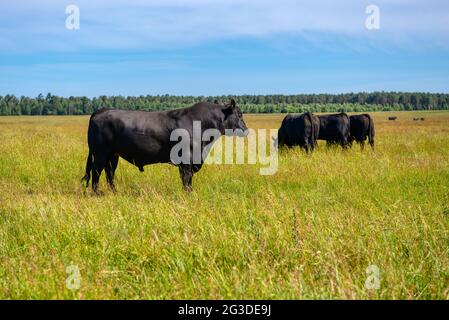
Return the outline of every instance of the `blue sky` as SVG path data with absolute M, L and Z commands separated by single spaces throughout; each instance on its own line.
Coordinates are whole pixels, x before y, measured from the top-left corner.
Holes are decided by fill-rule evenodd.
M 334 93 L 355 91 L 408 91 L 449 92 L 449 2 L 443 1 L 389 0 L 372 1 L 356 0 L 341 1 L 321 0 L 307 1 L 229 0 L 98 0 L 42 1 L 18 0 L 11 3 L 3 2 L 0 7 L 0 95 L 11 94 L 33 96 L 46 92 L 66 96 L 173 94 L 180 95 Z M 66 7 L 71 3 L 80 8 L 80 30 L 69 30 L 65 27 Z M 365 29 L 366 7 L 373 4 L 380 8 L 380 30 Z

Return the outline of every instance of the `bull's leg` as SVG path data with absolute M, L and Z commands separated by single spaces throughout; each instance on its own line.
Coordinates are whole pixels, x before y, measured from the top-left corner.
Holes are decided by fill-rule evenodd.
M 353 143 L 354 139 L 350 138 L 348 141 L 348 144 L 349 148 L 352 148 Z
M 348 141 L 346 137 L 342 137 L 340 142 L 343 149 L 346 150 L 348 147 Z
M 118 165 L 119 157 L 118 155 L 114 155 L 113 157 L 112 164 L 112 172 L 113 176 L 115 175 L 115 171 L 116 171 Z
M 309 145 L 307 142 L 304 144 L 304 148 L 306 152 L 306 154 L 309 154 Z
M 369 139 L 369 143 L 373 151 L 374 151 L 375 147 L 374 149 L 374 139 L 370 140 Z
M 188 164 L 180 164 L 178 168 L 179 168 L 179 170 L 181 178 L 183 185 L 184 190 L 187 191 L 191 191 L 192 189 L 192 180 L 193 174 L 192 165 Z
M 315 141 L 314 143 L 313 139 L 311 139 L 309 140 L 310 152 L 312 153 L 314 152 L 315 146 Z
M 98 190 L 99 180 L 101 173 L 105 167 L 106 163 L 106 162 L 102 156 L 95 156 L 94 154 L 94 160 L 92 174 L 92 187 L 93 191 L 97 194 L 99 194 Z
M 312 150 L 314 151 L 318 146 L 318 141 L 316 140 L 312 140 Z
M 114 179 L 115 171 L 117 167 L 119 157 L 115 155 L 111 156 L 105 167 L 106 178 L 110 188 L 113 191 L 115 191 Z
M 359 141 L 362 152 L 363 151 L 365 146 L 365 142 L 366 141 L 362 140 L 360 141 Z

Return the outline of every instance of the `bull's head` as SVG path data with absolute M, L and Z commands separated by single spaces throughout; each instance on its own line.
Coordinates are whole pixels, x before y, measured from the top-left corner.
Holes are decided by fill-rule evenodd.
M 223 126 L 225 130 L 225 135 L 232 135 L 236 136 L 243 137 L 247 136 L 249 132 L 247 127 L 243 119 L 242 113 L 240 109 L 236 104 L 235 100 L 232 98 L 230 103 L 224 107 L 223 112 L 225 115 L 223 122 Z

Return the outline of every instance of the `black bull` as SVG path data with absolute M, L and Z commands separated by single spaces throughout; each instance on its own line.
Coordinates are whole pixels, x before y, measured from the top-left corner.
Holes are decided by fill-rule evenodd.
M 298 145 L 306 150 L 307 153 L 314 150 L 319 133 L 319 118 L 308 112 L 300 115 L 287 115 L 284 119 L 278 132 L 278 143 L 279 147 L 286 146 L 290 147 Z
M 368 138 L 369 143 L 374 150 L 374 123 L 372 117 L 368 114 L 362 114 L 360 115 L 354 115 L 350 116 L 350 135 L 349 142 L 352 146 L 353 140 L 360 144 L 363 150 L 366 138 Z
M 346 113 L 338 113 L 340 114 L 323 115 L 319 115 L 318 117 L 320 121 L 319 137 L 317 138 L 320 140 L 326 140 L 328 144 L 336 143 L 340 144 L 344 148 L 346 148 L 349 142 L 350 132 L 350 119 Z
M 99 179 L 104 168 L 109 186 L 114 190 L 114 174 L 120 157 L 135 165 L 142 171 L 145 165 L 159 163 L 173 163 L 170 155 L 172 147 L 179 142 L 170 140 L 171 134 L 175 129 L 184 129 L 193 137 L 193 121 L 200 121 L 201 127 L 201 134 L 208 129 L 217 129 L 221 135 L 230 133 L 226 129 L 236 130 L 244 133 L 248 131 L 241 112 L 233 99 L 229 105 L 222 105 L 203 102 L 188 108 L 166 111 L 155 112 L 141 111 L 132 111 L 105 109 L 96 112 L 91 116 L 88 131 L 88 138 L 89 152 L 86 165 L 86 172 L 84 178 L 87 187 L 92 173 L 92 188 L 97 194 Z M 199 171 L 203 162 L 197 163 L 192 160 L 194 142 L 191 138 L 190 153 L 190 161 L 176 164 L 178 166 L 182 182 L 185 190 L 191 190 L 193 174 Z M 201 151 L 216 140 L 201 142 Z

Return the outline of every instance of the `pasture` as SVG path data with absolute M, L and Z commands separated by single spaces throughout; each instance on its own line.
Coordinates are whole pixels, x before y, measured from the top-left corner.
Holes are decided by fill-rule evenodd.
M 116 175 L 117 194 L 108 191 L 103 173 L 100 183 L 103 196 L 96 196 L 81 184 L 87 153 L 86 135 L 89 116 L 0 117 L 0 299 L 53 299 L 233 299 L 402 299 L 449 298 L 449 112 L 372 112 L 376 127 L 376 150 L 361 151 L 357 145 L 345 152 L 338 148 L 327 148 L 322 140 L 313 156 L 308 156 L 297 148 L 280 153 L 278 172 L 272 176 L 260 176 L 258 165 L 207 165 L 194 177 L 192 193 L 183 192 L 177 169 L 169 165 L 146 166 L 144 174 L 121 158 Z M 249 128 L 278 128 L 284 115 L 244 115 Z M 379 287 L 368 289 L 365 285 L 369 265 L 379 268 Z M 71 290 L 65 285 L 75 265 L 80 271 L 79 289 Z M 387 121 L 389 116 L 398 116 L 397 121 Z

